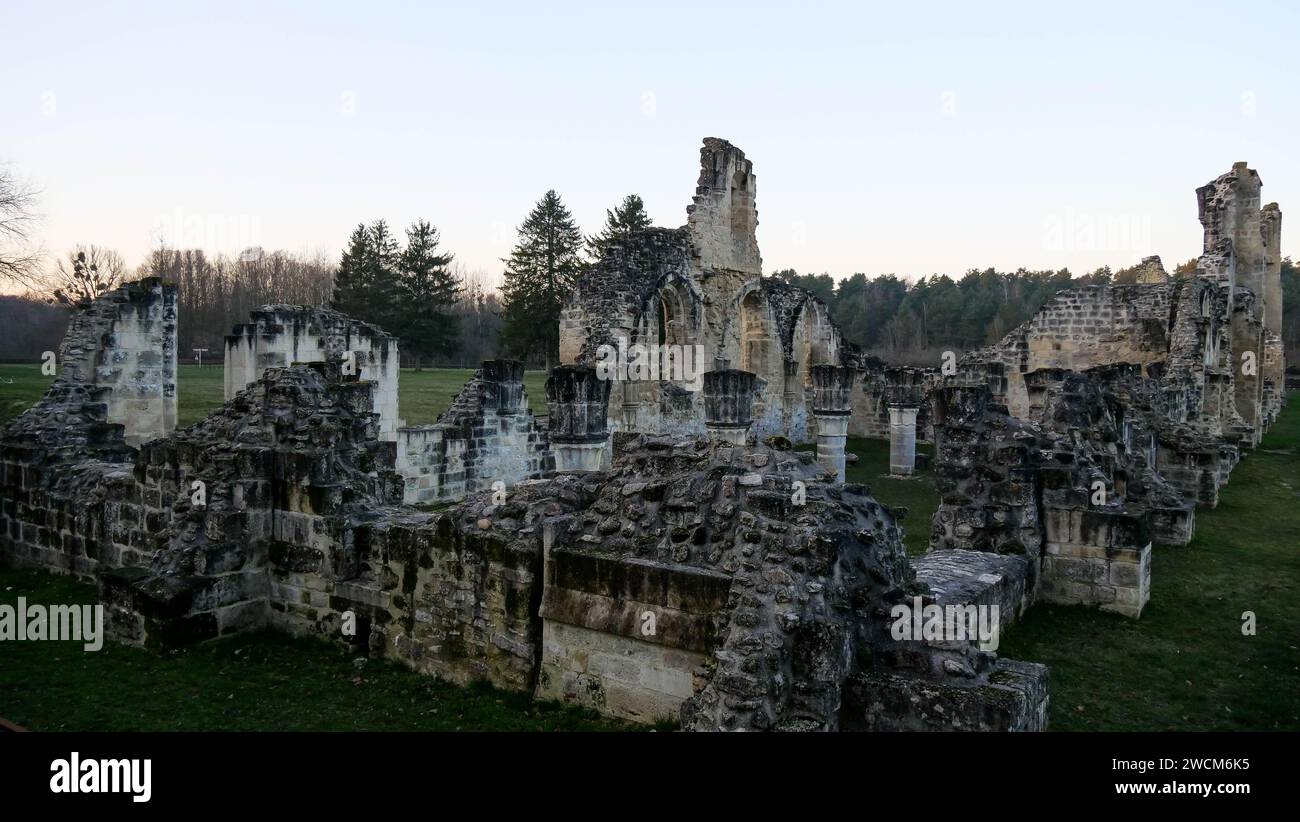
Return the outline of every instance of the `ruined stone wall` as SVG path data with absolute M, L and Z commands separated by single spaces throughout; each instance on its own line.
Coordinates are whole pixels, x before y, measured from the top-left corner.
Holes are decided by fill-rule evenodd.
M 1153 420 L 1137 426 L 1120 421 L 1124 408 L 1115 396 L 1104 391 L 1098 377 L 1048 368 L 1026 375 L 1029 410 L 1023 419 L 1011 416 L 985 386 L 948 386 L 934 392 L 938 486 L 942 502 L 933 519 L 930 551 L 968 550 L 1021 556 L 1027 563 L 1026 597 L 1068 604 L 1089 604 L 1137 618 L 1150 596 L 1151 530 L 1157 521 L 1170 542 L 1190 539 L 1191 505 L 1155 470 Z M 1141 379 L 1137 366 L 1128 366 L 1126 378 Z
M 490 487 L 498 481 L 511 485 L 555 469 L 545 431 L 533 416 L 523 384 L 524 365 L 514 360 L 486 360 L 435 424 L 397 429 L 397 469 L 406 479 L 405 501 L 412 505 L 457 500 L 474 491 Z
M 928 440 L 933 436 L 929 403 L 925 400 L 931 390 L 943 383 L 939 369 L 925 369 L 903 366 L 891 366 L 878 359 L 872 358 L 863 361 L 859 373 L 858 385 L 855 389 L 849 426 L 849 435 L 877 439 L 890 439 L 890 404 L 902 401 L 917 403 L 919 410 L 916 425 L 917 439 Z
M 1280 333 L 1282 316 L 1280 229 L 1281 213 L 1275 202 L 1261 208 L 1261 178 L 1244 162 L 1236 162 L 1230 172 L 1197 189 L 1199 218 L 1204 229 L 1203 251 L 1208 254 L 1221 247 L 1224 241 L 1230 241 L 1237 262 L 1228 281 L 1231 288 L 1247 288 L 1255 297 L 1257 309 L 1255 313 L 1263 329 L 1262 338 L 1253 350 L 1263 366 L 1260 389 L 1261 421 L 1266 424 L 1274 418 L 1286 396 L 1279 390 L 1285 365 L 1280 354 L 1271 343 L 1271 335 Z
M 175 424 L 175 288 L 153 278 L 123 286 L 78 309 L 61 346 L 57 375 L 42 399 L 0 431 L 0 554 L 14 564 L 44 568 L 89 577 L 101 567 L 146 563 L 156 548 L 155 536 L 167 520 L 166 506 L 155 487 L 138 483 L 134 477 L 135 445 L 162 435 Z
M 963 357 L 959 367 L 969 369 L 988 364 L 998 364 L 1006 378 L 1005 394 L 1000 396 L 1014 415 L 1025 416 L 1029 406 L 1022 375 L 1043 368 L 1080 370 L 1117 363 L 1147 364 L 1166 360 L 1169 347 L 1169 322 L 1173 287 L 1166 283 L 1151 284 L 1082 286 L 1059 292 L 1026 323 L 993 346 L 970 353 Z
M 692 204 L 687 208 L 688 218 L 687 230 L 690 236 L 693 254 L 700 269 L 734 271 L 757 277 L 761 272 L 761 259 L 756 239 L 757 217 L 756 202 L 756 181 L 751 162 L 745 158 L 744 152 L 724 140 L 706 137 L 700 153 L 700 172 Z
M 374 393 L 375 410 L 380 416 L 380 430 L 384 439 L 396 439 L 396 430 L 401 424 L 398 415 L 398 383 L 400 366 L 397 339 L 375 327 L 327 308 L 276 304 L 264 306 L 251 314 L 251 322 L 236 326 L 225 342 L 225 398 L 229 400 L 271 368 L 309 362 L 344 361 L 363 379 L 377 383 Z
M 100 583 L 110 637 L 161 649 L 265 627 L 322 636 L 460 684 L 479 681 L 590 705 L 610 715 L 648 721 L 677 714 L 690 729 L 892 727 L 1037 729 L 1045 722 L 1045 670 L 1000 660 L 969 642 L 897 641 L 889 635 L 890 606 L 908 596 L 932 596 L 909 569 L 893 514 L 856 487 L 840 485 L 807 455 L 763 444 L 716 445 L 700 439 L 625 437 L 611 470 L 584 464 L 577 471 L 518 481 L 504 494 L 478 490 L 434 513 L 401 506 L 405 481 L 396 469 L 396 443 L 382 440 L 373 383 L 333 360 L 268 370 L 202 422 L 134 451 L 123 444 L 121 427 L 106 423 L 94 386 L 57 384 L 38 409 L 4 432 L 5 515 L 33 520 L 5 524 L 4 559 L 93 574 Z M 487 363 L 445 417 L 476 435 L 526 406 L 518 363 Z M 551 401 L 559 429 L 590 444 L 605 436 L 606 396 L 588 368 L 552 379 Z M 900 696 L 921 688 L 942 691 L 933 714 L 910 717 Z M 58 424 L 63 438 L 41 441 Z M 31 547 L 61 551 L 53 560 Z
M 126 444 L 134 446 L 169 433 L 176 426 L 176 344 L 177 326 L 175 286 L 153 277 L 124 285 L 83 306 L 74 315 L 61 346 L 58 358 L 59 377 L 67 384 L 92 385 L 100 390 L 96 397 L 106 404 L 106 421 L 123 425 Z
M 825 482 L 826 472 L 807 455 L 757 443 L 741 445 L 624 436 L 611 473 L 586 477 L 572 514 L 557 521 L 546 545 L 542 659 L 536 692 L 640 721 L 679 715 L 687 729 L 837 729 L 865 723 L 892 729 L 914 722 L 930 727 L 977 727 L 970 710 L 914 719 L 873 704 L 848 704 L 854 676 L 899 677 L 881 691 L 920 687 L 954 688 L 977 713 L 1002 696 L 990 690 L 1003 663 L 967 643 L 897 642 L 889 636 L 888 607 L 912 593 L 931 596 L 910 570 L 893 513 L 872 500 L 861 487 Z M 999 727 L 1043 727 L 1038 714 L 1045 691 L 1002 716 Z M 795 504 L 795 481 L 805 484 L 806 498 Z M 1037 666 L 1028 678 L 1041 684 L 1044 671 Z
M 601 346 L 681 346 L 691 366 L 686 374 L 671 372 L 667 353 L 654 353 L 655 375 L 614 383 L 610 407 L 610 430 L 685 435 L 704 435 L 698 378 L 707 369 L 740 368 L 759 377 L 754 423 L 756 434 L 783 434 L 798 442 L 810 441 L 815 435 L 806 404 L 810 367 L 821 364 L 843 365 L 857 357 L 831 320 L 826 306 L 809 292 L 762 276 L 756 236 L 755 182 L 751 164 L 740 150 L 722 140 L 707 138 L 701 151 L 700 172 L 686 227 L 678 229 L 647 229 L 619 242 L 583 276 L 561 311 L 560 360 L 564 364 L 595 363 Z
M 336 363 L 268 370 L 258 381 L 197 425 L 149 445 L 137 459 L 136 474 L 147 488 L 155 488 L 171 516 L 157 534 L 157 548 L 149 565 L 116 569 L 100 573 L 101 589 L 109 611 L 111 633 L 121 641 L 165 647 L 275 624 L 275 612 L 303 604 L 278 602 L 271 592 L 272 578 L 282 570 L 300 570 L 316 562 L 343 576 L 350 571 L 351 530 L 361 511 L 400 499 L 401 481 L 392 470 L 393 446 L 378 439 L 378 417 L 371 412 L 373 384 L 342 373 Z

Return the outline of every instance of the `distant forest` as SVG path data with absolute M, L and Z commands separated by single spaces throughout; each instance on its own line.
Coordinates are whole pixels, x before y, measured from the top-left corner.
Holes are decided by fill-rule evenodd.
M 1068 270 L 999 272 L 992 269 L 972 270 L 957 279 L 944 275 L 927 276 L 911 284 L 891 273 L 870 278 L 859 272 L 836 282 L 829 274 L 800 274 L 788 268 L 773 275 L 809 290 L 826 302 L 846 337 L 878 357 L 902 364 L 933 364 L 942 350 L 964 351 L 991 344 L 1028 319 L 1059 290 L 1083 284 L 1132 282 L 1133 269 L 1103 269 L 1075 277 Z M 209 256 L 198 250 L 159 251 L 135 272 L 135 277 L 157 274 L 178 284 L 180 308 L 179 353 L 183 362 L 192 362 L 194 348 L 208 348 L 207 362 L 221 357 L 224 337 L 234 324 L 246 321 L 249 310 L 271 301 L 319 305 L 330 302 L 336 265 L 325 257 L 253 250 L 238 257 Z M 502 321 L 499 294 L 485 287 L 482 277 L 460 271 L 462 290 L 451 312 L 460 326 L 460 351 L 425 364 L 468 367 L 498 355 Z M 0 296 L 0 324 L 10 332 L 0 337 L 0 361 L 36 361 L 44 350 L 56 350 L 68 321 L 68 308 L 40 298 Z M 1283 261 L 1284 337 L 1288 362 L 1300 366 L 1300 269 L 1288 257 Z M 1194 268 L 1194 259 L 1175 268 L 1175 276 L 1187 276 Z
M 1114 271 L 1105 267 L 1077 278 L 1067 270 L 998 272 L 993 269 L 971 270 L 957 280 L 947 275 L 934 275 L 909 283 L 891 274 L 868 279 L 862 272 L 837 281 L 827 274 L 800 274 L 789 268 L 773 275 L 813 292 L 827 304 L 845 336 L 869 353 L 896 364 L 932 365 L 944 350 L 964 351 L 992 344 L 1027 320 L 1057 292 L 1077 285 L 1134 282 L 1136 267 Z M 1283 338 L 1289 363 L 1300 364 L 1300 269 L 1287 257 L 1282 264 L 1284 300 Z M 1195 268 L 1195 258 L 1174 268 L 1173 276 L 1188 276 Z

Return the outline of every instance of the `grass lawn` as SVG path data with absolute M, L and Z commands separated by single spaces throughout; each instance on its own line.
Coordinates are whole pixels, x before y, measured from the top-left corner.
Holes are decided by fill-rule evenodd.
M 1151 601 L 1138 622 L 1085 608 L 1039 605 L 1003 634 L 1001 654 L 1050 665 L 1052 729 L 1185 730 L 1300 729 L 1300 396 L 1295 398 L 1262 445 L 1239 464 L 1216 509 L 1198 511 L 1197 538 L 1187 547 L 1155 546 Z M 525 695 L 446 685 L 392 664 L 369 660 L 358 672 L 353 659 L 324 641 L 261 634 L 213 642 L 165 656 L 109 644 L 93 655 L 63 643 L 0 644 L 0 716 L 35 729 L 589 729 L 622 727 L 586 713 L 553 705 L 533 705 Z M 924 552 L 937 499 L 929 471 L 907 481 L 888 478 L 888 443 L 852 438 L 847 445 L 860 459 L 847 469 L 849 481 L 865 483 L 882 503 L 910 508 L 903 522 L 909 555 Z M 400 411 L 411 424 L 432 422 L 470 375 L 469 370 L 433 370 L 401 374 Z M 92 602 L 95 588 L 41 572 L 0 571 L 0 602 Z M 193 423 L 221 400 L 221 368 L 180 367 L 181 424 Z M 0 419 L 14 415 L 38 398 L 48 381 L 35 365 L 0 365 Z M 543 373 L 530 371 L 525 379 L 534 410 L 541 410 Z M 1242 612 L 1255 612 L 1257 635 L 1242 636 Z
M 1036 606 L 1004 635 L 999 652 L 1009 657 L 1045 663 L 1051 667 L 1050 728 L 1059 729 L 1237 730 L 1248 729 L 1300 729 L 1300 395 L 1292 395 L 1289 406 L 1256 451 L 1248 453 L 1233 473 L 1216 509 L 1197 511 L 1196 535 L 1188 547 L 1154 546 L 1151 600 L 1137 621 L 1080 607 Z M 1253 610 L 1257 621 L 1257 636 L 1242 636 L 1242 613 Z
M 88 654 L 75 642 L 0 642 L 0 716 L 32 730 L 613 730 L 627 727 L 589 712 L 555 704 L 533 703 L 526 694 L 498 691 L 488 687 L 458 688 L 386 661 L 359 660 L 323 640 L 266 633 L 229 637 L 163 655 L 106 642 L 100 651 Z M 15 604 L 19 595 L 34 603 L 94 603 L 96 594 L 94 586 L 38 571 L 0 571 L 0 603 Z
M 428 369 L 418 372 L 411 369 L 402 369 L 399 382 L 399 409 L 407 424 L 414 425 L 433 423 L 473 374 L 473 369 Z M 178 420 L 180 427 L 186 427 L 199 421 L 223 402 L 224 380 L 221 366 L 178 365 Z M 0 364 L 0 423 L 20 413 L 41 397 L 53 378 L 42 375 L 38 364 Z M 532 410 L 537 414 L 546 414 L 545 389 L 545 372 L 530 371 L 525 373 L 525 384 Z

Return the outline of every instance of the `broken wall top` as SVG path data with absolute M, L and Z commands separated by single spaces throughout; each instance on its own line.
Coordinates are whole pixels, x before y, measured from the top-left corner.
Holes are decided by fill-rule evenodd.
M 693 251 L 701 267 L 707 270 L 729 270 L 758 276 L 761 272 L 761 259 L 756 237 L 757 218 L 755 180 L 751 163 L 740 149 L 720 138 L 706 138 L 700 153 L 700 173 L 692 205 L 688 206 L 688 225 Z
M 227 348 L 236 344 L 244 337 L 289 333 L 295 336 L 304 334 L 326 338 L 339 338 L 346 342 L 354 337 L 370 339 L 372 348 L 384 350 L 397 344 L 397 337 L 384 331 L 377 326 L 325 306 L 312 306 L 288 304 L 268 304 L 250 312 L 250 322 L 235 325 L 231 334 L 226 337 Z

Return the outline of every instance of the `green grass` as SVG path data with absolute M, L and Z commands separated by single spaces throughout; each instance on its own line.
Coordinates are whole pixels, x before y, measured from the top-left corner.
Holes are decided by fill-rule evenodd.
M 20 414 L 42 396 L 52 380 L 50 376 L 42 375 L 40 364 L 0 364 L 0 423 Z
M 428 369 L 418 372 L 411 369 L 402 369 L 399 382 L 399 412 L 408 425 L 433 424 L 473 374 L 472 369 Z M 180 427 L 186 427 L 199 421 L 223 402 L 223 368 L 216 366 L 179 365 L 178 370 L 178 414 Z M 42 396 L 53 377 L 41 375 L 39 364 L 0 364 L 0 423 L 19 414 Z M 545 390 L 545 372 L 530 371 L 525 373 L 525 384 L 532 410 L 537 414 L 546 414 Z
M 586 711 L 551 703 L 533 703 L 526 694 L 500 691 L 483 685 L 456 687 L 389 662 L 360 659 L 325 641 L 266 632 L 223 639 L 162 655 L 141 649 L 107 643 L 98 652 L 88 653 L 76 642 L 0 642 L 0 716 L 31 730 L 613 730 L 628 727 Z M 0 571 L 0 602 L 12 604 L 22 595 L 31 603 L 94 603 L 95 586 L 38 571 Z
M 846 466 L 846 481 L 867 485 L 877 500 L 896 509 L 902 507 L 907 509 L 902 520 L 905 547 L 910 556 L 922 555 L 928 547 L 931 520 L 938 506 L 938 497 L 934 489 L 932 471 L 918 471 L 910 480 L 889 477 L 889 443 L 885 441 L 850 437 L 846 444 L 846 449 L 858 455 L 858 463 Z M 932 445 L 917 443 L 918 452 L 933 454 Z
M 473 375 L 473 369 L 428 369 L 418 372 L 412 369 L 402 369 L 399 381 L 399 414 L 409 426 L 433 423 L 448 406 L 464 385 Z M 535 414 L 546 414 L 545 383 L 546 375 L 544 371 L 530 371 L 525 373 L 524 381 L 531 408 Z
M 1151 599 L 1138 621 L 1079 607 L 1037 606 L 1005 634 L 999 652 L 1009 657 L 1045 663 L 1051 667 L 1050 727 L 1062 730 L 1130 729 L 1185 730 L 1300 729 L 1300 396 L 1292 395 L 1290 405 L 1256 451 L 1247 454 L 1222 492 L 1219 506 L 1212 510 L 1198 510 L 1196 535 L 1188 547 L 1154 546 Z M 1242 636 L 1242 612 L 1253 611 L 1257 620 L 1257 636 Z

